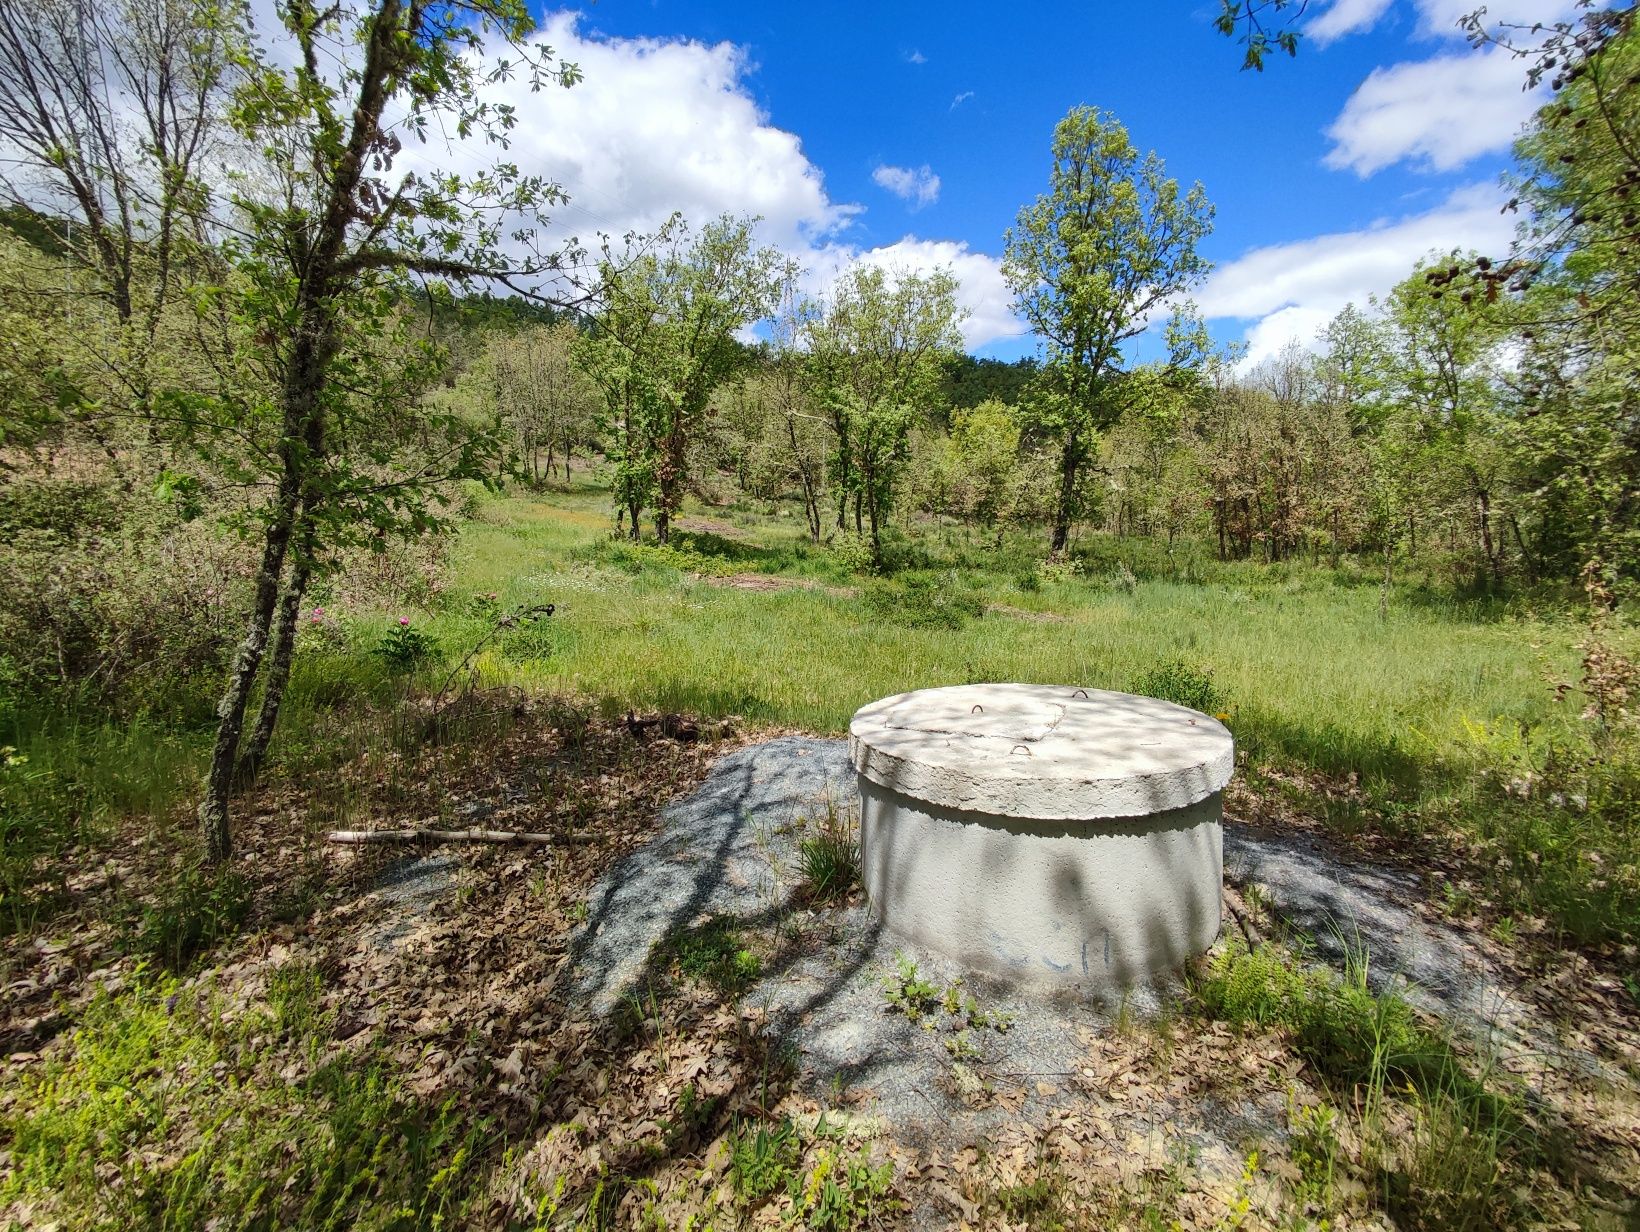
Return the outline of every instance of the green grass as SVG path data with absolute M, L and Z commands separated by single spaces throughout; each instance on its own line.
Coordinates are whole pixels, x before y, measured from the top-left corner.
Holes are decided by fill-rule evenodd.
M 582 492 L 548 504 L 517 497 L 486 501 L 454 551 L 454 594 L 498 590 L 505 603 L 556 602 L 555 642 L 545 659 L 486 663 L 494 675 L 536 688 L 572 687 L 601 699 L 612 709 L 635 706 L 719 714 L 840 732 L 859 705 L 894 691 L 978 680 L 1015 680 L 1124 688 L 1171 662 L 1211 670 L 1213 685 L 1236 703 L 1234 727 L 1242 745 L 1328 772 L 1414 784 L 1431 769 L 1462 764 L 1471 754 L 1474 722 L 1556 726 L 1572 720 L 1544 682 L 1546 668 L 1573 673 L 1576 627 L 1525 615 L 1481 622 L 1428 604 L 1399 602 L 1381 619 L 1376 590 L 1340 581 L 1328 570 L 1271 574 L 1258 565 L 1214 566 L 1215 581 L 1139 580 L 1130 591 L 1087 576 L 1021 588 L 1018 575 L 1040 551 L 1039 535 L 1012 535 L 1001 552 L 982 551 L 949 532 L 929 536 L 906 549 L 939 564 L 939 586 L 963 604 L 952 619 L 914 595 L 928 595 L 926 576 L 891 582 L 886 593 L 805 543 L 788 519 L 745 517 L 744 571 L 773 572 L 838 588 L 867 586 L 865 595 L 796 587 L 772 592 L 719 587 L 658 559 L 632 571 L 609 562 L 599 547 L 610 527 L 599 492 Z M 441 644 L 453 647 L 477 637 L 481 623 L 447 612 L 431 621 Z M 1059 619 L 1039 622 L 996 613 L 970 618 L 980 599 Z M 910 605 L 910 620 L 891 609 Z
M 210 988 L 139 976 L 117 994 L 99 994 L 78 1024 L 72 1043 L 21 1082 L 0 1124 L 12 1157 L 0 1201 L 27 1212 L 35 1223 L 81 1232 L 148 1229 L 368 1229 L 380 1232 L 460 1226 L 460 1213 L 486 1142 L 484 1127 L 467 1123 L 449 1107 L 420 1105 L 402 1090 L 386 1065 L 368 1056 L 323 1061 L 331 1024 L 319 1007 L 319 976 L 306 967 L 276 972 L 265 1003 L 249 1015 L 231 1015 Z

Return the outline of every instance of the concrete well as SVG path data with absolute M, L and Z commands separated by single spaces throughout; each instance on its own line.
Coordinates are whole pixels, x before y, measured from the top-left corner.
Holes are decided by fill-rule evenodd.
M 1226 727 L 1207 715 L 1156 699 L 1064 686 L 988 684 L 924 690 L 890 697 L 861 708 L 850 723 L 850 749 L 860 785 L 863 871 L 871 908 L 888 930 L 1003 980 L 1099 994 L 1128 987 L 1208 949 L 1220 929 L 1222 876 L 1221 793 L 1233 769 L 1233 740 Z

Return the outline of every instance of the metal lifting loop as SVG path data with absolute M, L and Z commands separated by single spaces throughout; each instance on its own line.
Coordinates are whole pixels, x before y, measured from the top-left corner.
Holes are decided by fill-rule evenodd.
M 1015 744 L 1010 750 L 1010 755 L 1018 751 L 1023 750 L 1027 756 L 1035 757 L 1034 755 L 1026 745 L 1022 744 Z
M 971 714 L 978 713 L 983 713 L 983 706 L 976 702 L 971 708 Z
M 1071 693 L 1073 699 L 1079 695 L 1084 699 L 1089 699 L 1089 694 L 1085 688 L 1078 688 Z

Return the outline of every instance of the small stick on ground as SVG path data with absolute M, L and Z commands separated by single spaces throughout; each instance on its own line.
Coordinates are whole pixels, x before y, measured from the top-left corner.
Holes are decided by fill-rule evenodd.
M 464 830 L 445 830 L 433 828 L 414 828 L 395 830 L 342 830 L 327 832 L 326 842 L 343 844 L 403 843 L 424 842 L 467 842 L 509 844 L 549 844 L 557 841 L 557 836 L 541 833 L 468 829 Z

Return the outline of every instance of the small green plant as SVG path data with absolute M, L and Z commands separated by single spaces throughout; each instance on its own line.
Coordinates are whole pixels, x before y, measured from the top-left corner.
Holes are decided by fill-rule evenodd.
M 724 994 L 733 994 L 742 991 L 758 979 L 762 971 L 761 963 L 756 954 L 746 948 L 734 917 L 714 917 L 698 925 L 681 930 L 672 937 L 670 947 L 683 974 L 708 983 Z
M 747 1204 L 754 1204 L 791 1185 L 798 1177 L 797 1169 L 802 1151 L 796 1128 L 790 1119 L 786 1118 L 772 1128 L 761 1122 L 754 1127 L 738 1124 L 730 1141 L 730 1171 L 737 1198 Z
M 834 803 L 828 802 L 826 812 L 815 832 L 799 840 L 799 866 L 803 880 L 805 897 L 814 902 L 833 902 L 846 898 L 860 882 L 861 856 L 857 833 L 849 821 L 838 813 Z
M 185 969 L 195 957 L 237 932 L 250 913 L 250 886 L 243 876 L 231 869 L 217 870 L 195 865 L 186 867 L 170 885 L 161 890 L 158 900 L 143 910 L 132 948 L 175 972 Z
M 413 625 L 408 617 L 400 617 L 397 624 L 384 635 L 373 649 L 372 653 L 382 660 L 396 673 L 408 672 L 433 655 L 437 647 L 436 641 Z
M 1290 1091 L 1288 1101 L 1288 1147 L 1291 1160 L 1299 1175 L 1294 1194 L 1309 1211 L 1324 1214 L 1334 1211 L 1337 1199 L 1337 1182 L 1344 1151 L 1338 1133 L 1339 1117 L 1337 1110 L 1324 1102 L 1311 1105 L 1300 1105 Z
M 942 996 L 938 987 L 922 977 L 916 963 L 901 953 L 896 952 L 896 974 L 886 980 L 883 987 L 886 1000 L 893 1010 L 904 1015 L 909 1021 L 920 1024 L 941 1006 Z
M 812 1232 L 844 1232 L 867 1225 L 894 1205 L 889 1198 L 894 1172 L 892 1163 L 873 1168 L 866 1159 L 858 1155 L 843 1155 L 821 1147 L 815 1163 L 800 1187 L 791 1185 L 797 1215 Z
M 1208 670 L 1175 659 L 1161 662 L 1135 680 L 1130 687 L 1131 692 L 1168 701 L 1208 714 L 1224 714 L 1228 705 L 1228 698 L 1215 683 Z

